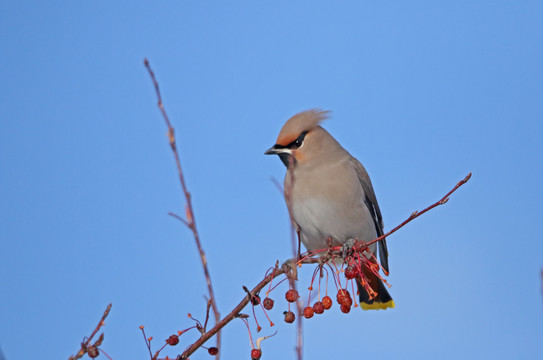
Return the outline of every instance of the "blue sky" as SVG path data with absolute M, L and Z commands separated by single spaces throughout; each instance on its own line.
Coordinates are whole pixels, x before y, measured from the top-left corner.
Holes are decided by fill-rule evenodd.
M 325 126 L 366 167 L 371 175 L 387 228 L 395 226 L 412 212 L 436 201 L 470 171 L 474 176 L 445 206 L 434 210 L 389 238 L 391 292 L 397 305 L 393 311 L 340 313 L 338 308 L 305 322 L 305 358 L 456 359 L 460 358 L 533 359 L 543 354 L 542 298 L 540 273 L 543 263 L 541 179 L 543 175 L 543 4 L 538 1 L 375 2 L 273 1 L 184 2 L 29 1 L 0 3 L 0 259 L 0 346 L 7 359 L 66 359 L 92 330 L 108 303 L 114 303 L 105 328 L 104 348 L 115 360 L 148 358 L 138 326 L 144 324 L 158 347 L 173 332 L 193 325 L 185 314 L 204 319 L 206 289 L 191 233 L 167 212 L 184 213 L 183 198 L 153 89 L 142 62 L 148 57 L 158 77 L 167 109 L 177 131 L 180 153 L 221 311 L 225 315 L 243 296 L 242 285 L 254 286 L 272 264 L 291 255 L 287 210 L 270 177 L 282 179 L 285 170 L 278 159 L 263 156 L 288 116 L 314 106 L 333 111 Z M 294 327 L 282 324 L 284 286 L 272 294 L 277 304 L 271 315 L 277 326 L 263 329 L 264 336 L 278 330 L 278 335 L 263 342 L 263 358 L 294 358 Z M 250 357 L 247 333 L 242 322 L 234 322 L 223 331 L 223 359 Z M 163 355 L 175 356 L 197 336 L 192 333 Z M 299 287 L 308 287 L 311 268 L 304 269 Z M 190 358 L 205 359 L 211 357 L 203 350 Z

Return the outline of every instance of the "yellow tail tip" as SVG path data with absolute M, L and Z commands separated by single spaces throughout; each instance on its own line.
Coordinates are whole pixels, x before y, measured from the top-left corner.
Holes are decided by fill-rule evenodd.
M 389 308 L 394 308 L 395 304 L 393 300 L 384 303 L 380 302 L 374 302 L 371 304 L 364 303 L 360 303 L 361 309 L 364 310 L 385 310 Z

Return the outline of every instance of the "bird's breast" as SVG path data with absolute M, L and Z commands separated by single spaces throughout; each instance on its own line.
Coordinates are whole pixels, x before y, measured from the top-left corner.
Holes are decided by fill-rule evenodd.
M 301 230 L 301 239 L 305 247 L 309 250 L 328 248 L 328 239 L 332 239 L 335 245 L 344 243 L 350 239 L 358 239 L 364 241 L 370 241 L 376 237 L 376 230 L 369 211 L 364 202 L 364 193 L 355 173 L 338 167 L 322 174 L 295 172 L 294 176 L 287 174 L 285 185 L 291 216 Z M 342 175 L 339 179 L 338 172 Z

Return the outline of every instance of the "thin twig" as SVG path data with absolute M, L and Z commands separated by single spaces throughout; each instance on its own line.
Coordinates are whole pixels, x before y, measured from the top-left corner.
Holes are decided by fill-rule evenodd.
M 297 360 L 303 360 L 303 320 L 302 322 L 303 310 L 302 299 L 298 298 L 296 302 L 297 315 L 296 328 L 297 326 L 296 335 L 296 344 L 295 351 L 296 349 Z M 291 238 L 293 257 L 295 260 L 296 258 L 298 262 L 301 258 L 301 235 L 299 227 L 295 229 L 295 224 L 292 220 L 290 224 L 291 232 Z M 297 291 L 297 284 L 294 277 L 289 277 L 290 287 Z M 297 267 L 294 274 L 297 275 Z M 296 237 L 297 239 L 297 248 L 296 245 Z
M 151 360 L 153 359 L 153 356 L 151 348 L 150 339 L 153 339 L 151 338 L 147 338 L 143 326 L 140 326 L 141 331 L 145 341 L 146 345 L 147 346 L 150 357 Z
M 296 324 L 297 328 L 296 333 L 296 346 L 295 348 L 298 360 L 303 360 L 303 323 L 302 321 L 303 309 L 300 298 L 296 302 L 297 314 L 297 319 Z M 301 247 L 300 228 L 295 228 L 295 224 L 289 212 L 291 234 L 291 243 L 293 255 L 293 259 L 295 258 L 299 260 L 301 259 L 300 250 L 301 252 Z M 290 205 L 290 194 L 293 186 L 294 176 L 292 176 L 288 186 L 287 191 L 285 191 L 279 181 L 271 176 L 271 180 L 278 190 L 285 198 L 288 208 Z M 291 277 L 288 277 L 291 289 L 297 290 L 295 279 Z M 296 232 L 298 245 L 296 248 L 296 241 L 295 234 Z
M 284 191 L 283 187 L 275 177 L 271 177 L 270 179 L 280 193 L 284 196 Z
M 381 240 L 387 237 L 401 228 L 416 218 L 422 215 L 428 211 L 440 205 L 447 203 L 451 194 L 453 194 L 456 190 L 467 182 L 468 182 L 472 175 L 471 171 L 465 178 L 457 183 L 454 188 L 450 191 L 438 201 L 431 205 L 421 211 L 415 211 L 403 222 L 385 234 L 365 244 L 368 246 Z
M 206 316 L 204 324 L 204 332 L 207 328 L 207 327 L 209 316 L 211 305 L 212 304 L 211 300 L 209 300 L 207 301 Z
M 202 246 L 196 224 L 194 211 L 191 199 L 191 195 L 186 186 L 186 185 L 176 144 L 175 131 L 171 124 L 164 107 L 161 96 L 158 83 L 147 59 L 144 59 L 144 64 L 148 71 L 154 86 L 158 101 L 158 106 L 160 110 L 168 128 L 168 135 L 170 146 L 174 155 L 179 178 L 186 201 L 186 213 L 187 219 L 185 220 L 178 216 L 170 213 L 173 216 L 179 219 L 192 231 L 200 256 L 207 284 L 209 296 L 215 319 L 215 323 L 219 323 L 220 317 L 213 289 L 206 256 Z M 221 337 L 219 331 L 217 334 L 217 348 L 221 348 L 220 343 Z M 215 358 L 219 359 L 220 355 Z
M 69 360 L 75 360 L 80 358 L 86 353 L 92 339 L 99 330 L 99 329 L 105 325 L 105 320 L 111 310 L 112 304 L 109 304 L 103 314 L 98 324 L 90 336 L 87 340 L 81 343 L 81 347 L 77 354 L 75 355 L 70 356 Z M 99 339 L 100 343 L 102 342 Z M 101 338 L 103 339 L 102 335 Z
M 169 215 L 184 223 L 186 226 L 190 228 L 190 224 L 184 219 L 178 215 L 172 212 L 168 212 L 168 216 Z
M 303 360 L 303 321 L 302 323 L 303 310 L 302 299 L 298 298 L 296 302 L 297 312 L 297 316 L 296 347 L 297 360 Z M 296 290 L 296 282 L 292 280 L 292 288 Z M 299 259 L 297 256 L 294 258 Z
M 252 297 L 258 293 L 273 279 L 285 273 L 285 269 L 280 267 L 277 271 L 273 272 L 267 276 L 247 294 L 237 306 L 211 329 L 204 334 L 177 358 L 179 360 L 185 360 L 207 341 L 231 321 L 236 318 L 246 305 L 250 302 Z
M 285 190 L 273 176 L 271 179 L 274 184 L 285 197 L 286 204 L 289 211 L 290 226 L 291 232 L 291 242 L 293 257 L 299 261 L 301 258 L 301 238 L 300 229 L 292 217 L 290 212 L 291 200 L 291 195 L 295 179 L 293 170 L 290 174 L 290 181 L 285 183 L 286 187 Z M 296 328 L 297 326 L 296 335 L 296 346 L 295 348 L 297 356 L 297 360 L 303 360 L 303 324 L 302 320 L 303 310 L 301 299 L 297 299 L 296 303 L 297 315 Z M 288 278 L 291 288 L 297 291 L 296 280 L 295 282 L 296 275 L 296 271 L 293 277 L 289 276 Z M 290 166 L 293 166 L 292 158 L 289 158 Z M 296 240 L 295 233 L 297 236 L 297 242 Z

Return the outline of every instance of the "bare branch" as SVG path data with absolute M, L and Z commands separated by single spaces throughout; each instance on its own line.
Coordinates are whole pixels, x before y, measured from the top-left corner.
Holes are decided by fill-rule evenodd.
M 298 232 L 298 250 L 296 254 L 296 243 L 294 237 L 294 231 L 298 229 L 297 225 L 291 220 L 293 227 L 292 245 L 294 257 L 286 261 L 279 269 L 277 265 L 272 273 L 265 275 L 264 279 L 251 290 L 244 288 L 247 294 L 230 313 L 221 319 L 217 307 L 205 254 L 202 247 L 196 225 L 191 196 L 186 186 L 177 148 L 174 128 L 172 126 L 164 108 L 157 80 L 146 58 L 144 62 L 154 86 L 158 100 L 158 106 L 167 125 L 169 142 L 174 156 L 182 189 L 186 200 L 186 220 L 172 212 L 168 214 L 183 222 L 192 231 L 201 259 L 209 294 L 205 324 L 203 327 L 198 323 L 201 334 L 200 338 L 190 345 L 176 359 L 185 360 L 212 337 L 217 336 L 217 346 L 220 350 L 220 330 L 235 318 L 244 318 L 248 316 L 240 313 L 261 290 L 275 278 L 285 274 L 291 283 L 291 288 L 295 288 L 295 283 L 297 268 L 303 264 L 325 263 L 334 258 L 340 257 L 342 253 L 342 247 L 340 246 L 312 251 L 300 254 L 300 240 Z M 416 218 L 434 208 L 447 202 L 450 195 L 470 179 L 471 173 L 458 183 L 455 187 L 439 200 L 421 211 L 415 211 L 403 222 L 385 234 L 367 243 L 356 241 L 352 248 L 356 251 L 363 251 L 368 246 L 389 236 Z M 299 300 L 297 304 L 298 312 L 297 350 L 298 359 L 302 360 L 302 305 Z M 284 191 L 287 206 L 290 210 L 292 185 L 295 179 L 291 174 Z M 212 308 L 215 318 L 215 325 L 207 331 L 207 324 L 210 306 Z M 272 178 L 277 188 L 281 189 L 280 184 Z M 378 268 L 372 270 L 379 272 Z
M 180 221 L 184 224 L 190 229 L 191 229 L 191 224 L 189 223 L 184 219 L 178 215 L 172 212 L 168 212 L 168 216 L 169 215 L 175 218 Z
M 208 289 L 209 296 L 215 319 L 215 323 L 219 322 L 220 316 L 216 302 L 206 258 L 200 239 L 196 224 L 194 212 L 191 199 L 191 195 L 187 189 L 177 148 L 176 144 L 175 131 L 171 124 L 164 107 L 161 96 L 158 83 L 154 73 L 151 68 L 148 60 L 144 58 L 144 64 L 148 71 L 154 86 L 158 101 L 158 106 L 167 125 L 169 142 L 175 159 L 179 178 L 186 201 L 186 210 L 187 220 L 183 220 L 181 217 L 169 213 L 180 220 L 191 229 L 199 252 Z M 220 348 L 220 331 L 217 334 L 217 348 Z M 219 355 L 215 358 L 219 359 Z
M 401 228 L 416 218 L 422 215 L 428 211 L 440 205 L 445 204 L 448 200 L 450 195 L 456 191 L 456 190 L 467 182 L 468 182 L 472 175 L 471 171 L 464 179 L 458 182 L 452 190 L 451 190 L 444 196 L 439 200 L 421 211 L 416 211 L 411 214 L 409 218 L 385 234 L 371 241 L 366 244 L 368 246 L 381 240 L 387 237 Z
M 90 345 L 92 339 L 99 330 L 99 329 L 105 325 L 105 320 L 111 310 L 112 304 L 109 304 L 103 314 L 101 319 L 96 327 L 90 336 L 90 337 L 81 343 L 81 347 L 77 354 L 70 356 L 69 360 L 75 360 L 81 358 L 87 351 Z M 101 345 L 104 337 L 103 332 L 99 338 L 92 346 L 96 348 Z
M 291 278 L 290 272 L 299 265 L 308 264 L 321 263 L 334 256 L 340 256 L 342 248 L 340 246 L 331 248 L 308 252 L 303 254 L 300 261 L 296 255 L 291 259 L 287 260 L 282 266 L 268 275 L 258 284 L 251 290 L 246 289 L 247 294 L 237 306 L 211 329 L 205 333 L 194 343 L 185 350 L 182 354 L 177 357 L 177 360 L 185 360 L 208 340 L 221 330 L 224 326 L 237 317 L 244 308 L 251 300 L 251 298 L 257 294 L 268 284 L 275 278 L 284 274 L 288 274 Z M 448 197 L 461 186 L 467 182 L 471 176 L 471 172 L 466 178 L 461 181 L 440 200 L 419 212 L 414 212 L 408 219 L 386 234 L 386 237 L 404 226 L 415 218 L 440 205 L 442 201 Z M 382 239 L 384 237 L 380 237 L 368 243 L 359 242 L 354 244 L 354 248 L 358 245 L 365 247 Z M 301 358 L 301 347 L 298 351 L 298 347 L 302 344 L 297 344 L 297 349 L 298 357 Z M 299 336 L 297 341 L 301 341 Z M 320 254 L 322 256 L 314 256 Z M 300 313 L 298 318 L 301 318 Z
M 297 315 L 296 324 L 297 328 L 296 335 L 296 349 L 297 360 L 303 360 L 303 324 L 302 320 L 303 310 L 301 299 L 296 300 Z M 291 243 L 292 246 L 293 256 L 299 260 L 301 257 L 301 244 L 300 229 L 290 216 Z M 290 181 L 286 183 L 286 187 L 284 190 L 279 181 L 272 176 L 271 180 L 279 191 L 284 195 L 290 215 L 291 194 L 295 179 L 294 173 L 291 173 Z M 296 276 L 292 277 L 288 276 L 290 287 L 291 288 L 297 291 L 296 281 L 295 283 Z M 291 157 L 288 161 L 292 161 Z M 297 247 L 296 244 L 296 238 L 297 240 Z M 295 236 L 296 233 L 297 239 Z

